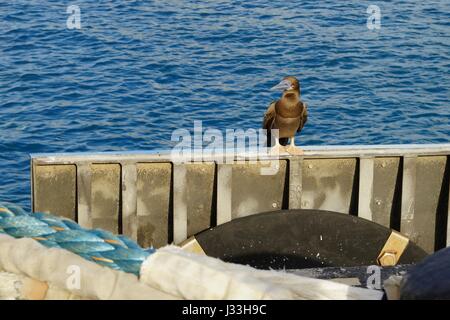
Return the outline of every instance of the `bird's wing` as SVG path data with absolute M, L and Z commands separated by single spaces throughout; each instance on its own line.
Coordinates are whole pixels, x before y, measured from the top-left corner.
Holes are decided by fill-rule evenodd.
M 263 123 L 262 125 L 263 129 L 271 129 L 272 123 L 274 119 L 276 114 L 275 107 L 276 101 L 273 101 L 269 106 L 264 115 Z
M 305 102 L 301 101 L 300 100 L 299 105 L 302 110 L 301 113 L 299 126 L 297 130 L 297 132 L 300 132 L 303 128 L 307 121 L 308 115 L 307 109 L 307 105 Z

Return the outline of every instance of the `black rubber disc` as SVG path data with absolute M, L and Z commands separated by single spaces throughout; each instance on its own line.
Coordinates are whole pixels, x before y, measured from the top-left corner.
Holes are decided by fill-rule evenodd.
M 325 267 L 342 267 L 375 265 L 379 254 L 390 234 L 391 230 L 380 225 L 361 218 L 345 214 L 318 210 L 284 210 L 258 214 L 233 220 L 232 221 L 199 233 L 195 237 L 206 254 L 230 262 L 249 265 L 262 269 L 295 269 Z M 427 256 L 426 252 L 410 241 L 397 264 L 406 264 L 418 262 Z

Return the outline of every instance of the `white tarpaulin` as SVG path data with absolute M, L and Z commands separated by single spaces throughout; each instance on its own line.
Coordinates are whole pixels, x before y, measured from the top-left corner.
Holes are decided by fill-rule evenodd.
M 128 273 L 100 266 L 66 250 L 55 248 L 47 248 L 32 239 L 16 239 L 9 236 L 0 234 L 0 271 L 0 282 L 0 297 L 8 293 L 14 298 L 51 299 L 234 299 L 381 299 L 382 292 L 374 290 L 353 287 L 329 281 L 303 277 L 283 272 L 259 270 L 248 266 L 226 263 L 218 259 L 186 252 L 176 246 L 167 246 L 150 255 L 142 265 L 140 278 Z M 73 270 L 79 270 L 79 274 L 75 274 Z M 20 284 L 20 288 L 15 287 Z
M 141 281 L 174 295 L 187 299 L 374 299 L 378 300 L 382 298 L 382 292 L 375 290 L 354 287 L 326 280 L 322 280 L 299 276 L 278 271 L 259 270 L 252 267 L 229 263 L 213 258 L 184 251 L 180 248 L 175 246 L 166 246 L 149 257 L 143 264 L 141 270 Z

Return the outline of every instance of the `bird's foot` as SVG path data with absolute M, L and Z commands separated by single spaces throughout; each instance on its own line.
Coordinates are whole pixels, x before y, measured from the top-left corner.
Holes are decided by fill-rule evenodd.
M 304 154 L 304 150 L 296 146 L 290 145 L 286 148 L 286 150 L 287 152 L 292 155 L 302 155 Z
M 286 152 L 286 148 L 284 146 L 280 145 L 277 145 L 273 146 L 270 150 L 270 154 L 273 155 L 278 155 L 282 153 L 285 153 Z

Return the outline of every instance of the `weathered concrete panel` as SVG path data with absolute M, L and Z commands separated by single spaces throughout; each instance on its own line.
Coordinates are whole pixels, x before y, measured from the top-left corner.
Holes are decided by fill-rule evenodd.
M 387 158 L 376 158 L 374 166 L 374 175 L 373 196 L 371 204 L 371 208 L 374 222 L 378 223 L 387 227 L 391 227 L 391 213 L 398 217 L 400 214 L 401 179 L 400 157 L 391 157 Z
M 347 159 L 305 159 L 303 165 L 303 183 L 302 208 L 309 209 L 318 209 L 335 211 L 343 213 L 349 213 L 353 208 L 356 212 L 356 207 L 352 208 L 355 189 L 355 174 L 357 163 L 357 159 Z
M 121 169 L 119 164 L 92 164 L 91 167 L 91 208 L 92 224 L 93 228 L 100 228 L 117 234 L 119 231 L 119 227 L 118 223 L 119 219 L 120 183 Z
M 186 165 L 187 170 L 186 174 L 187 188 L 186 192 L 188 220 L 187 229 L 188 237 L 206 229 L 215 224 L 214 217 L 213 199 L 215 164 L 213 163 L 203 163 L 199 164 L 190 164 Z
M 285 184 L 287 160 L 279 160 L 279 169 L 277 173 L 273 175 L 261 175 L 261 164 L 257 163 L 234 164 L 232 168 L 232 219 L 257 213 L 278 210 L 282 208 Z M 267 165 L 262 166 L 267 168 Z
M 138 232 L 138 243 L 142 246 L 147 247 L 152 246 L 156 248 L 163 246 L 172 241 L 172 230 L 173 226 L 170 222 L 171 206 L 170 207 L 171 194 L 172 165 L 168 163 L 141 163 L 137 165 L 137 200 Z
M 415 208 L 413 222 L 413 232 L 409 235 L 411 239 L 428 252 L 433 252 L 435 247 L 435 241 L 436 219 L 438 204 L 443 181 L 446 162 L 446 156 L 437 156 L 435 157 L 418 157 L 416 166 L 417 174 L 417 178 L 415 194 L 416 195 Z
M 34 209 L 35 212 L 46 212 L 76 220 L 76 165 L 35 165 L 33 171 L 34 189 L 33 187 Z

